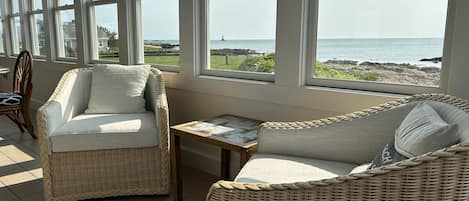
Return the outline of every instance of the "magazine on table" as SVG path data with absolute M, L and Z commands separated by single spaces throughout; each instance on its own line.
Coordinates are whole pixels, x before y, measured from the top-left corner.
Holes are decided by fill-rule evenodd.
M 232 116 L 224 115 L 219 117 L 205 121 L 198 121 L 193 123 L 186 126 L 186 129 L 196 132 L 202 133 L 206 136 L 216 138 L 236 144 L 242 145 L 249 144 L 253 142 L 257 139 L 257 129 L 260 123 L 259 121 L 253 120 Z

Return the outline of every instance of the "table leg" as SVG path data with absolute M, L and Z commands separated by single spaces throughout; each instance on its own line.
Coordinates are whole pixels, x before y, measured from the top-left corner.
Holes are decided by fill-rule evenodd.
M 172 176 L 172 192 L 175 201 L 182 201 L 183 199 L 182 185 L 181 170 L 181 161 L 180 140 L 180 136 L 175 135 L 171 135 L 171 150 Z
M 230 165 L 230 151 L 222 148 L 221 151 L 221 170 L 220 175 L 222 179 L 227 180 L 229 179 Z
M 257 149 L 252 149 L 254 150 L 247 150 L 243 152 L 240 152 L 240 168 L 241 168 L 245 165 L 252 155 L 256 150 Z

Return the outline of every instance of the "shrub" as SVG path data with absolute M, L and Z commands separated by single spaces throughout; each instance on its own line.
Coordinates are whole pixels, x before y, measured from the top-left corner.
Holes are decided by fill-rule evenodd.
M 254 57 L 249 57 L 242 62 L 239 67 L 239 69 L 243 71 L 260 72 L 270 73 L 274 72 L 275 66 L 275 55 L 276 54 L 273 53 L 262 56 Z
M 358 79 L 355 75 L 341 71 L 336 70 L 327 65 L 318 62 L 317 61 L 316 66 L 315 76 L 321 78 L 335 79 L 350 80 L 358 80 Z

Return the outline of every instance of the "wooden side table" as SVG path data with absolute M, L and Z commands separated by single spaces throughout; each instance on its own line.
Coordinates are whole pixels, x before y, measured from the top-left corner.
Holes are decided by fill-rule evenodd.
M 180 141 L 181 137 L 188 139 L 197 141 L 215 146 L 221 148 L 221 167 L 220 174 L 223 179 L 229 179 L 229 173 L 230 151 L 232 151 L 240 153 L 240 167 L 244 166 L 251 156 L 257 149 L 257 129 L 261 121 L 230 115 L 222 115 L 217 117 L 201 121 L 194 121 L 177 125 L 171 127 L 171 146 L 172 180 L 172 188 L 175 200 L 182 201 L 182 190 L 181 165 L 181 156 Z

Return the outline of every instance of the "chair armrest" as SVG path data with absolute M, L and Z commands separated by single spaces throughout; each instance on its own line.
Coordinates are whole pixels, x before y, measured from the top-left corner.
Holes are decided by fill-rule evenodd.
M 83 112 L 87 107 L 87 103 L 89 99 L 89 91 L 91 84 L 91 70 L 88 68 L 82 68 L 80 69 L 74 69 L 67 72 L 63 75 L 55 90 L 47 102 L 38 109 L 37 118 L 39 135 L 45 137 L 46 137 L 57 128 L 78 114 Z
M 397 102 L 390 102 L 385 104 L 358 112 L 345 115 L 312 121 L 296 122 L 267 122 L 261 125 L 258 132 L 258 149 L 259 153 L 279 154 L 346 162 L 360 164 L 370 162 L 376 153 L 387 143 L 391 140 L 395 131 L 407 114 L 412 108 L 414 103 L 404 104 Z M 366 142 L 366 146 L 362 145 Z
M 151 68 L 151 72 L 148 80 L 147 87 L 145 93 L 147 108 L 151 109 L 155 113 L 156 125 L 158 126 L 159 136 L 160 148 L 167 150 L 169 150 L 169 116 L 167 100 L 164 81 L 162 72 L 155 68 Z

